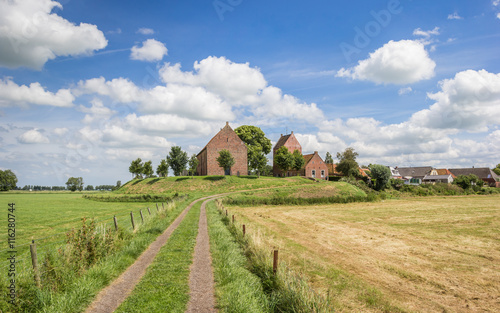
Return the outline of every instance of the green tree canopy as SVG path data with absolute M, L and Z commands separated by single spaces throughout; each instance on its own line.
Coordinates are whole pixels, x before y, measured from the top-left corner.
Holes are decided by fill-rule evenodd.
M 0 170 L 0 191 L 8 191 L 16 188 L 16 187 L 18 180 L 16 176 L 11 170 L 8 169 L 4 171 Z
M 129 168 L 129 172 L 134 175 L 136 179 L 142 178 L 143 168 L 143 164 L 141 158 L 137 158 L 136 160 L 132 161 L 130 166 Z
M 153 167 L 152 165 L 152 161 L 148 161 L 144 163 L 142 172 L 146 178 L 152 177 L 154 173 Z
M 196 173 L 199 162 L 198 158 L 197 158 L 196 154 L 193 154 L 189 160 L 189 170 L 192 176 L 194 176 L 194 173 Z
M 467 190 L 465 189 L 470 189 L 474 186 L 480 186 L 480 187 L 484 185 L 484 181 L 482 180 L 477 176 L 473 174 L 469 174 L 471 175 L 460 175 L 454 179 L 453 184 L 459 185 L 462 189 Z
M 292 167 L 293 169 L 298 171 L 304 166 L 305 162 L 305 160 L 303 156 L 300 152 L 299 150 L 294 150 L 294 151 L 292 154 L 293 159 L 293 163 Z
M 334 163 L 332 155 L 328 152 L 326 153 L 325 162 L 327 164 L 332 164 Z
M 494 172 L 498 175 L 500 175 L 500 164 L 496 164 L 498 165 L 493 169 L 493 173 Z
M 243 125 L 235 129 L 236 133 L 242 141 L 246 144 L 247 148 L 247 155 L 248 165 L 249 169 L 257 171 L 258 175 L 263 171 L 267 163 L 266 155 L 270 153 L 272 146 L 271 141 L 266 137 L 264 132 L 258 127 L 249 125 Z
M 168 166 L 173 170 L 175 176 L 180 176 L 185 169 L 188 162 L 188 156 L 186 152 L 182 151 L 181 147 L 179 146 L 173 146 L 166 159 L 167 161 Z
M 276 164 L 283 172 L 287 171 L 293 167 L 294 163 L 294 159 L 292 153 L 290 153 L 287 147 L 283 146 L 277 150 L 275 157 L 275 160 L 274 160 Z
M 385 189 L 388 183 L 391 178 L 391 172 L 389 168 L 385 166 L 377 164 L 371 164 L 370 167 L 371 177 L 375 180 L 374 189 L 378 191 Z
M 351 147 L 347 147 L 343 153 L 337 153 L 337 157 L 339 161 L 337 165 L 337 170 L 345 176 L 350 177 L 359 177 L 359 166 L 356 159 L 359 154 Z
M 157 168 L 156 172 L 159 177 L 167 177 L 168 175 L 168 165 L 165 159 L 162 159 L 160 163 Z
M 84 185 L 83 178 L 81 177 L 76 177 L 78 178 L 72 177 L 70 177 L 66 183 L 67 187 L 67 189 L 72 191 L 73 192 L 77 190 L 82 191 L 83 189 L 83 183 Z
M 222 150 L 220 151 L 219 152 L 219 157 L 216 159 L 219 165 L 219 166 L 223 168 L 225 172 L 229 171 L 231 167 L 235 164 L 235 161 L 230 152 L 231 151 L 226 150 Z

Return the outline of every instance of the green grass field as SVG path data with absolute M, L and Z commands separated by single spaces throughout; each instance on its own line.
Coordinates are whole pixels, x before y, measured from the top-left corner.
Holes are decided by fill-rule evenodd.
M 4 222 L 0 223 L 0 233 L 7 234 L 7 213 L 9 203 L 15 203 L 16 229 L 16 245 L 23 248 L 30 243 L 33 239 L 42 243 L 62 240 L 66 232 L 79 225 L 82 217 L 96 218 L 98 222 L 113 226 L 113 215 L 117 216 L 118 222 L 121 227 L 131 228 L 130 212 L 133 211 L 136 220 L 140 220 L 139 210 L 143 209 L 143 216 L 149 215 L 147 207 L 156 212 L 156 203 L 135 203 L 131 202 L 123 203 L 114 202 L 109 203 L 86 200 L 82 198 L 82 193 L 72 193 L 68 192 L 60 193 L 27 193 L 0 193 L 0 199 L 4 212 Z M 6 241 L 0 250 L 7 249 Z M 19 252 L 25 252 L 25 248 Z
M 284 187 L 311 184 L 316 184 L 312 181 L 301 177 L 278 178 L 272 177 L 240 176 L 195 176 L 194 178 L 188 177 L 180 177 L 152 178 L 140 180 L 133 180 L 122 186 L 118 193 L 131 194 L 187 194 L 200 196 L 230 192 L 234 191 L 251 190 L 263 188 Z

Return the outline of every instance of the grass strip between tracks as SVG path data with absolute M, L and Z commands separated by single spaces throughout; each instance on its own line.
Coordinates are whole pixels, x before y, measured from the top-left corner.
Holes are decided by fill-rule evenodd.
M 185 218 L 172 235 L 166 244 L 160 251 L 142 279 L 131 294 L 120 306 L 115 312 L 185 312 L 189 298 L 189 275 L 198 229 L 201 202 L 194 205 L 192 209 L 188 212 Z

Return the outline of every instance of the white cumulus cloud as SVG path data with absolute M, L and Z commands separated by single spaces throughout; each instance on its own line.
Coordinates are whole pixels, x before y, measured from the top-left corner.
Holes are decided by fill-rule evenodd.
M 406 87 L 399 89 L 398 94 L 400 95 L 404 95 L 412 92 L 414 90 L 410 87 Z
M 170 65 L 168 62 L 160 71 L 160 75 L 165 83 L 180 83 L 195 86 L 201 86 L 212 92 L 221 96 L 228 101 L 234 104 L 251 104 L 257 101 L 256 96 L 262 89 L 266 87 L 267 83 L 260 69 L 250 67 L 248 63 L 235 63 L 223 57 L 215 57 L 211 56 L 199 62 L 194 63 L 194 72 L 182 72 L 180 64 Z
M 86 107 L 82 105 L 78 108 L 82 112 L 87 113 L 82 121 L 86 124 L 92 123 L 92 122 L 104 119 L 108 119 L 113 115 L 116 113 L 116 112 L 104 106 L 104 105 L 101 100 L 97 99 L 93 99 L 91 102 L 92 106 L 90 107 Z
M 429 37 L 433 35 L 438 35 L 440 34 L 439 29 L 439 27 L 435 27 L 433 30 L 425 31 L 419 28 L 415 29 L 413 33 L 414 37 L 415 36 Z
M 456 12 L 452 13 L 454 14 L 449 14 L 447 18 L 450 20 L 459 20 L 464 18 L 462 17 Z
M 104 77 L 100 77 L 78 82 L 78 87 L 73 90 L 76 95 L 89 94 L 93 94 L 93 93 L 109 97 L 120 102 L 125 103 L 136 102 L 141 100 L 144 96 L 144 91 L 139 88 L 131 81 L 125 78 L 117 78 L 107 81 Z
M 17 138 L 20 143 L 26 144 L 30 144 L 49 143 L 49 139 L 36 129 L 34 129 L 26 132 L 22 134 Z
M 453 79 L 445 79 L 439 83 L 441 91 L 427 94 L 429 98 L 436 101 L 429 109 L 423 110 L 416 113 L 412 116 L 411 121 L 416 124 L 431 128 L 456 129 L 472 131 L 486 131 L 490 125 L 494 125 L 498 124 L 498 117 L 500 114 L 500 74 L 489 73 L 485 70 L 476 71 L 474 70 L 469 70 L 457 73 Z
M 143 35 L 151 35 L 155 33 L 153 29 L 149 28 L 140 28 L 135 32 Z
M 131 52 L 130 58 L 134 60 L 146 61 L 151 62 L 163 60 L 161 59 L 168 54 L 168 50 L 164 44 L 154 39 L 148 39 L 142 43 L 142 47 L 136 46 L 132 47 Z
M 343 68 L 337 72 L 337 77 L 345 77 L 357 80 L 366 80 L 374 82 L 378 84 L 408 84 L 432 78 L 434 76 L 435 62 L 429 56 L 424 46 L 421 42 L 412 40 L 403 40 L 399 41 L 390 41 L 382 47 L 371 53 L 369 58 L 364 60 L 359 61 L 358 65 L 352 68 L 348 69 Z
M 46 62 L 59 56 L 72 56 L 90 54 L 96 50 L 102 49 L 107 46 L 107 41 L 104 35 L 95 25 L 84 23 L 76 25 L 56 14 L 51 12 L 56 7 L 62 9 L 62 5 L 56 1 L 46 0 L 13 0 L 9 1 L 0 1 L 0 66 L 11 68 L 24 67 L 36 69 L 41 69 Z
M 48 91 L 37 82 L 32 83 L 28 86 L 24 85 L 19 86 L 9 78 L 3 79 L 5 80 L 0 79 L 0 106 L 10 106 L 31 104 L 61 107 L 69 107 L 73 106 L 74 97 L 69 89 L 61 89 L 55 93 Z

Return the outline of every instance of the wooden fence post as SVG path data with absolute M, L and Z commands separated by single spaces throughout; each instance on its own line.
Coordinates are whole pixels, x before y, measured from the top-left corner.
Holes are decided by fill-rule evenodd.
M 226 216 L 228 216 L 228 211 L 226 209 Z
M 142 222 L 143 223 L 144 223 L 143 212 L 142 214 L 142 209 L 140 209 L 140 214 Z
M 118 231 L 117 219 L 115 215 L 113 218 L 115 227 L 115 230 Z
M 246 232 L 246 228 L 244 223 L 242 226 L 243 236 L 245 236 Z
M 159 203 L 156 203 L 157 213 L 159 211 L 158 204 Z
M 232 221 L 233 225 L 235 221 L 235 217 L 233 214 L 232 216 Z
M 131 211 L 130 213 L 132 226 L 133 230 L 135 230 L 135 225 L 134 221 L 133 212 Z
M 30 246 L 30 250 L 31 254 L 32 264 L 34 272 L 34 279 L 37 287 L 40 288 L 40 279 L 38 271 L 37 258 L 36 245 L 34 240 L 32 240 L 32 244 Z
M 151 214 L 151 212 L 149 207 L 147 207 L 147 209 L 149 213 L 150 216 Z
M 278 250 L 274 250 L 273 261 L 273 273 L 275 274 L 277 273 L 278 265 Z
M 163 211 L 165 208 L 164 207 L 164 203 L 162 201 L 162 207 Z

